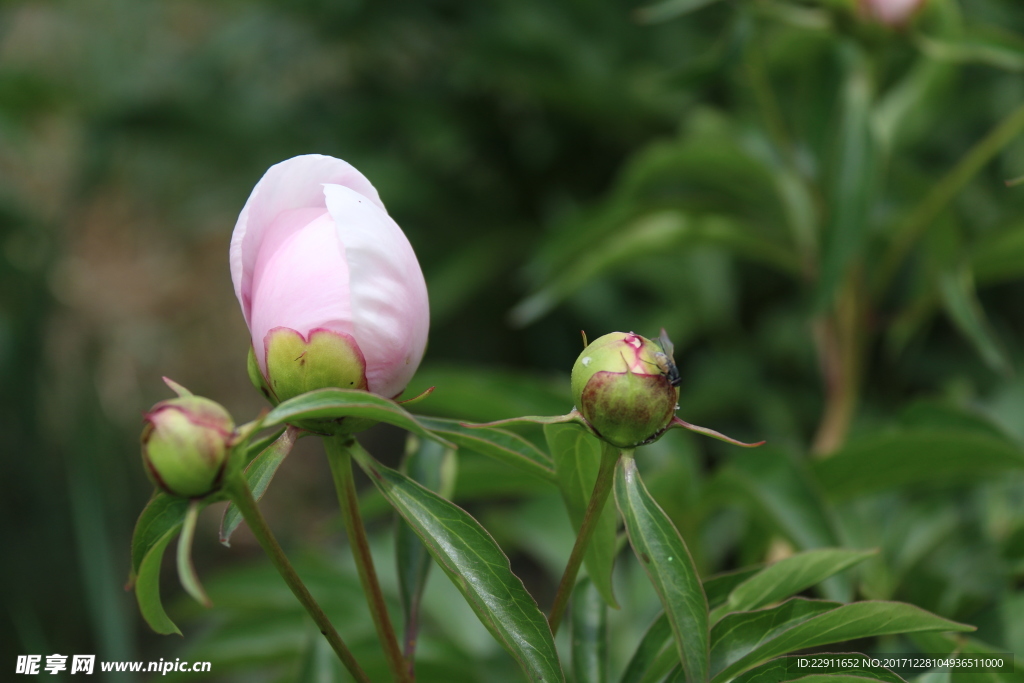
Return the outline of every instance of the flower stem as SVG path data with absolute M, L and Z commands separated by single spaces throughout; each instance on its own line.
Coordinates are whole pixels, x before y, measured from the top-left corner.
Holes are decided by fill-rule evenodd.
M 388 613 L 370 551 L 365 529 L 359 509 L 353 474 L 351 447 L 357 446 L 351 436 L 330 436 L 323 438 L 338 497 L 344 523 L 367 602 L 390 670 L 395 680 L 401 683 L 409 683 L 411 678 Z
M 250 528 L 252 532 L 290 589 L 306 610 L 348 671 L 358 683 L 372 683 L 325 614 L 296 573 L 268 526 L 258 507 L 246 482 L 240 475 L 230 478 L 226 484 L 225 489 Z
M 548 620 L 552 634 L 556 634 L 576 581 L 577 575 L 586 550 L 612 487 L 614 467 L 619 458 L 620 452 L 608 444 L 603 443 L 602 458 L 592 494 L 575 543 L 558 587 Z

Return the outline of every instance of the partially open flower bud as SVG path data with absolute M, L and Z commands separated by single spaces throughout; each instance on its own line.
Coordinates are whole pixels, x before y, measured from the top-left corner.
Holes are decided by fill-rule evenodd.
M 145 417 L 145 424 L 141 438 L 143 462 L 148 476 L 162 490 L 173 495 L 191 498 L 205 495 L 219 488 L 229 453 L 235 437 L 233 420 L 224 408 L 209 399 L 195 396 L 183 396 L 158 403 Z
M 660 345 L 639 335 L 631 333 L 616 332 L 602 336 L 587 346 L 574 365 L 571 377 L 571 387 L 577 408 L 593 429 L 606 441 L 619 448 L 631 448 L 652 441 L 662 434 L 673 419 L 679 392 L 673 381 L 669 359 Z
M 234 287 L 251 335 L 254 362 L 249 367 L 254 384 L 275 404 L 311 390 L 330 387 L 363 390 L 394 399 L 405 389 L 424 355 L 429 325 L 429 306 L 425 282 L 417 258 L 405 234 L 389 215 L 371 182 L 345 161 L 319 154 L 291 158 L 270 168 L 255 187 L 236 222 L 230 249 L 230 264 Z

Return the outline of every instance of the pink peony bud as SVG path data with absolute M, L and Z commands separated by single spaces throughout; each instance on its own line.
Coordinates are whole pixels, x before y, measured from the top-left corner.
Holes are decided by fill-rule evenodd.
M 272 166 L 255 187 L 239 217 L 230 244 L 230 267 L 235 290 L 249 329 L 256 363 L 273 400 L 282 401 L 309 390 L 330 387 L 365 389 L 388 398 L 398 397 L 414 374 L 425 351 L 429 322 L 427 289 L 414 251 L 398 225 L 391 219 L 370 182 L 347 162 L 323 155 L 303 155 Z
M 864 12 L 873 19 L 890 26 L 901 26 L 907 23 L 912 17 L 924 4 L 925 0 L 860 0 L 861 6 Z

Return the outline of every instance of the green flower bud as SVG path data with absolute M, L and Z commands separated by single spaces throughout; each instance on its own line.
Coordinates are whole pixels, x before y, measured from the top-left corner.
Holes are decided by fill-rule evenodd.
M 148 475 L 155 485 L 169 494 L 191 498 L 204 496 L 219 488 L 235 436 L 233 420 L 224 408 L 209 399 L 195 396 L 184 396 L 157 403 L 144 419 L 145 423 L 141 438 L 143 462 Z
M 619 448 L 632 448 L 657 439 L 666 429 L 673 418 L 677 405 L 679 390 L 674 386 L 671 360 L 660 345 L 637 334 L 615 332 L 603 336 L 587 346 L 574 365 L 571 377 L 572 392 L 577 408 L 593 429 L 607 442 Z

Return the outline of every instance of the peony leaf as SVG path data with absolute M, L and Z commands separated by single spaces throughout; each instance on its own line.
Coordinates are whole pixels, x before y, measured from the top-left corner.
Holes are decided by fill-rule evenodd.
M 572 661 L 575 683 L 608 683 L 608 651 L 607 605 L 590 578 L 583 578 L 575 588 L 572 598 Z
M 488 456 L 548 481 L 553 481 L 555 477 L 551 459 L 526 439 L 512 432 L 492 427 L 474 427 L 466 426 L 455 420 L 450 420 L 417 416 L 418 422 L 433 433 L 443 437 L 460 447 Z
M 353 455 L 374 484 L 419 537 L 435 560 L 463 595 L 482 623 L 521 666 L 531 681 L 564 681 L 552 635 L 545 618 L 519 578 L 512 573 L 508 559 L 487 531 L 465 511 L 398 472 L 382 465 L 360 448 L 353 448 Z
M 736 586 L 730 593 L 727 601 L 712 612 L 711 620 L 714 624 L 727 613 L 754 610 L 787 598 L 815 585 L 835 574 L 877 554 L 877 550 L 864 551 L 830 548 L 798 553 L 770 565 Z
M 805 675 L 809 669 L 798 669 L 797 656 L 784 656 L 769 661 L 734 679 L 734 683 L 775 683 L 794 680 L 804 683 L 815 683 L 825 677 L 830 681 L 845 683 L 858 683 L 862 681 L 884 681 L 888 683 L 903 683 L 903 679 L 888 669 L 880 667 L 866 668 L 855 666 L 828 669 L 829 673 Z M 817 657 L 859 661 L 868 658 L 864 655 L 857 653 L 817 653 Z
M 421 598 L 428 578 L 431 561 L 428 550 L 409 525 L 401 518 L 397 523 L 395 535 L 396 561 L 400 593 L 405 620 L 403 655 L 411 665 L 416 647 Z M 456 462 L 453 451 L 430 441 L 422 441 L 411 435 L 408 440 L 409 446 L 403 465 L 404 474 L 421 485 L 444 496 L 450 495 L 453 487 Z
M 709 644 L 707 599 L 687 547 L 669 518 L 648 492 L 640 478 L 633 457 L 624 453 L 616 467 L 614 487 L 616 502 L 624 520 L 627 533 L 635 554 L 651 580 L 665 610 L 687 681 L 697 683 L 706 680 L 708 669 Z
M 974 627 L 944 619 L 912 605 L 894 602 L 870 601 L 842 604 L 794 598 L 775 608 L 727 615 L 712 630 L 712 683 L 724 683 L 746 670 L 780 655 L 799 650 L 856 639 L 890 634 L 929 631 L 973 631 Z
M 672 639 L 672 631 L 665 612 L 661 612 L 648 628 L 637 647 L 621 678 L 619 683 L 639 683 L 650 680 L 660 680 L 678 661 L 678 655 L 674 648 L 668 647 Z
M 908 485 L 929 482 L 942 483 L 974 481 L 1024 469 L 1024 454 L 1019 447 L 1005 439 L 958 429 L 937 430 L 930 428 L 878 434 L 853 441 L 826 459 L 814 463 L 813 470 L 827 497 L 841 499 Z
M 453 447 L 448 441 L 429 432 L 409 413 L 396 403 L 366 391 L 347 389 L 328 388 L 307 392 L 283 402 L 268 413 L 262 424 L 264 428 L 286 423 L 325 421 L 332 421 L 348 418 L 389 423 L 424 438 Z

